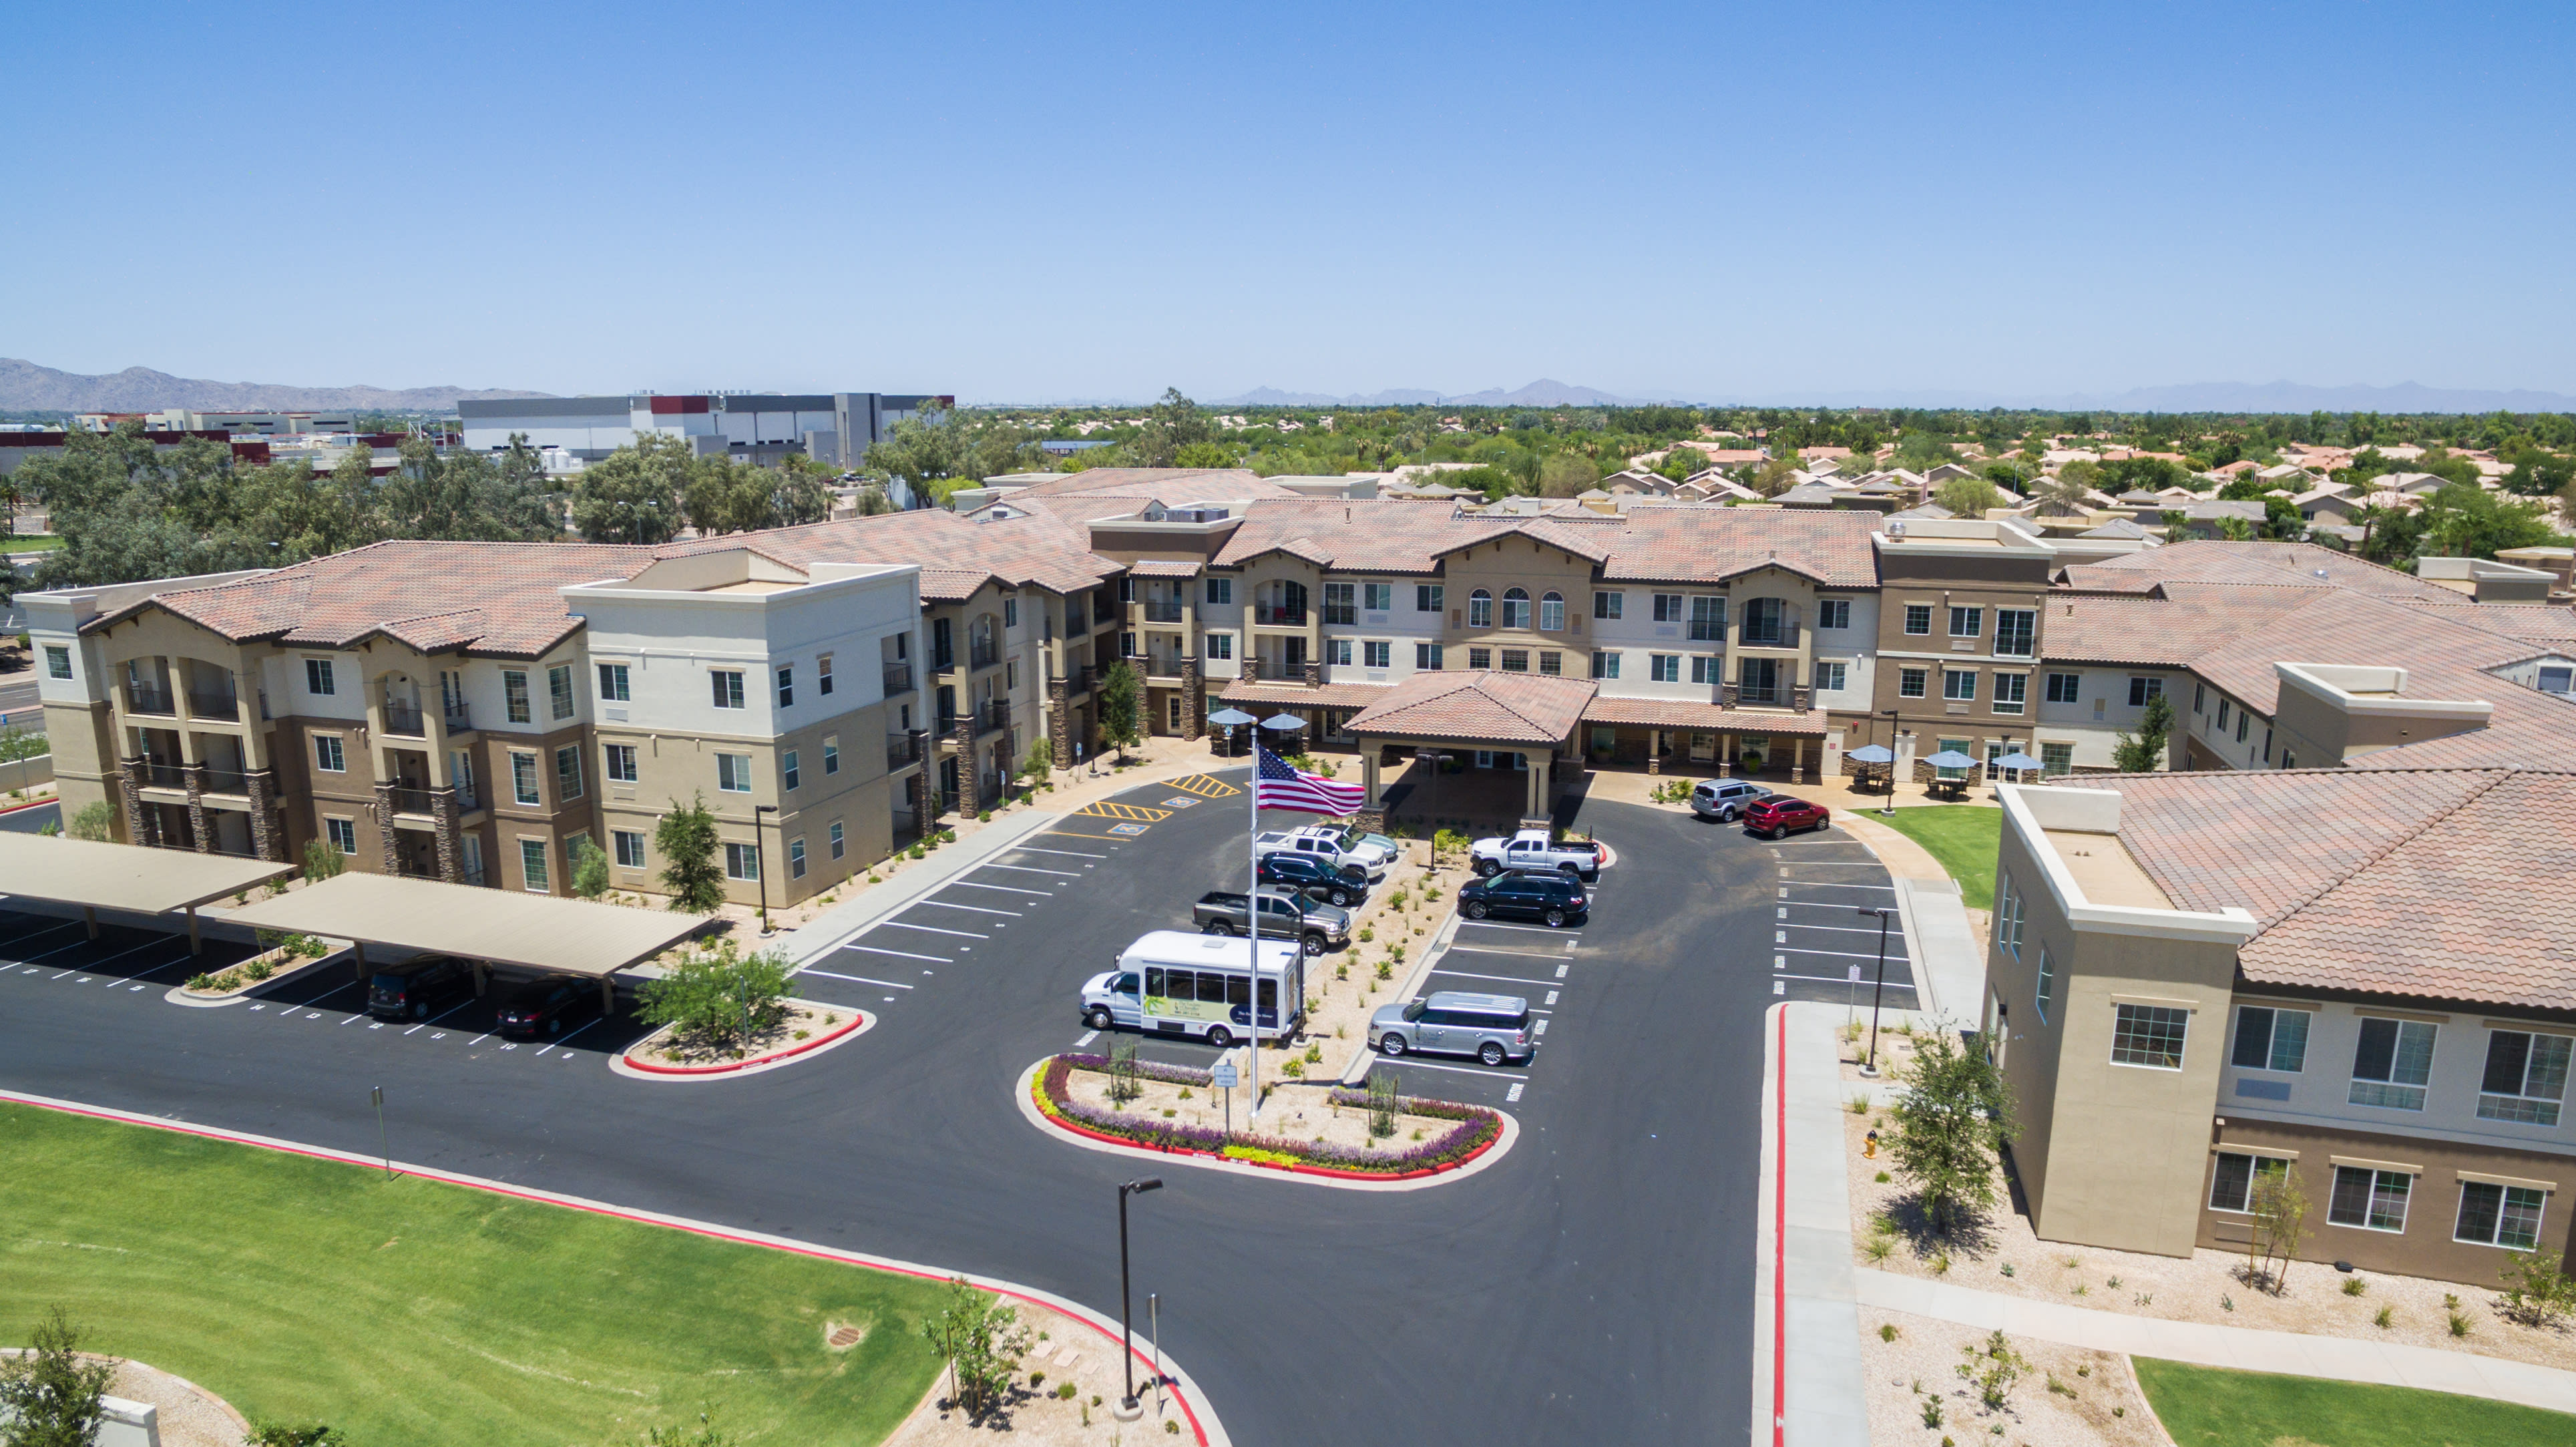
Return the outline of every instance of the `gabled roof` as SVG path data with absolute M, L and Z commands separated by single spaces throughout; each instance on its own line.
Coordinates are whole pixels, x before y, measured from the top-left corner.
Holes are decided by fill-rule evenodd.
M 1469 741 L 1538 747 L 1559 745 L 1573 734 L 1597 687 L 1588 680 L 1490 672 L 1421 672 L 1387 689 L 1385 695 L 1351 718 L 1345 726 L 1350 733 L 1386 737 Z
M 748 548 L 800 572 L 822 562 L 916 563 L 923 565 L 922 594 L 926 601 L 961 601 L 992 580 L 1008 587 L 1036 586 L 1064 594 L 1092 588 L 1118 572 L 1121 565 L 1091 553 L 1088 530 L 1042 509 L 1014 518 L 974 521 L 934 508 L 692 540 L 654 550 L 655 558 Z
M 2360 559 L 2339 550 L 2306 543 L 2249 541 L 2193 540 L 2069 567 L 2062 574 L 2069 585 L 2089 590 L 2145 592 L 2167 580 L 2325 586 L 2455 604 L 2460 595 L 2400 572 Z

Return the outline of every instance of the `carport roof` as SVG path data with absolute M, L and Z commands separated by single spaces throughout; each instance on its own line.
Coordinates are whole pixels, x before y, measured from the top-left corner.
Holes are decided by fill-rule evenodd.
M 295 871 L 290 865 L 226 855 L 144 847 L 0 831 L 0 893 L 90 907 L 153 914 L 185 909 L 225 898 Z
M 708 916 L 612 905 L 377 874 L 346 873 L 308 888 L 230 911 L 229 920 L 267 929 L 322 935 L 545 971 L 602 977 L 654 955 L 702 927 Z

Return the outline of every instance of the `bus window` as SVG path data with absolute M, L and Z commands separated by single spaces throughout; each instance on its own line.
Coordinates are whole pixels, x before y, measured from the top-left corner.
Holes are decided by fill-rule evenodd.
M 1259 989 L 1260 1008 L 1266 1011 L 1276 1010 L 1278 1002 L 1277 994 L 1278 982 L 1265 979 L 1260 982 Z
M 1251 980 L 1247 975 L 1228 976 L 1226 1002 L 1231 1006 L 1249 1006 L 1251 1002 Z
M 1148 966 L 1145 972 L 1145 996 L 1162 997 L 1166 995 L 1164 968 L 1157 966 Z
M 1227 977 L 1214 972 L 1201 971 L 1197 977 L 1197 998 L 1200 1002 L 1223 1004 Z

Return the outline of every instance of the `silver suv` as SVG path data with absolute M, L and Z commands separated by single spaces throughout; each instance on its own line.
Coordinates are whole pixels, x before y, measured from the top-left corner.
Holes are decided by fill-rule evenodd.
M 1746 807 L 1768 792 L 1762 786 L 1742 780 L 1722 779 L 1703 781 L 1695 786 L 1689 798 L 1691 809 L 1700 817 L 1721 822 L 1733 822 L 1741 816 Z
M 1474 1056 L 1490 1067 L 1529 1058 L 1534 1052 L 1530 1013 L 1525 998 L 1478 993 L 1438 992 L 1405 1004 L 1384 1006 L 1370 1019 L 1368 1042 L 1382 1054 L 1393 1058 L 1412 1050 Z

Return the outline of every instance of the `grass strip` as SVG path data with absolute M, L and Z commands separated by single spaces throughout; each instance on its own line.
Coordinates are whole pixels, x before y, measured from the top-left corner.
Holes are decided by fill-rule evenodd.
M 1924 805 L 1899 808 L 1888 814 L 1869 813 L 1870 822 L 1892 828 L 1924 847 L 1961 886 L 1963 903 L 1970 908 L 1991 909 L 1996 889 L 1996 865 L 2003 811 L 1998 808 L 1970 805 Z
M 2140 1357 L 2133 1362 L 2146 1395 L 2177 1447 L 2450 1447 L 2494 1447 L 2500 1444 L 2576 1443 L 2576 1416 L 2478 1398 L 2406 1388 L 2211 1368 Z

